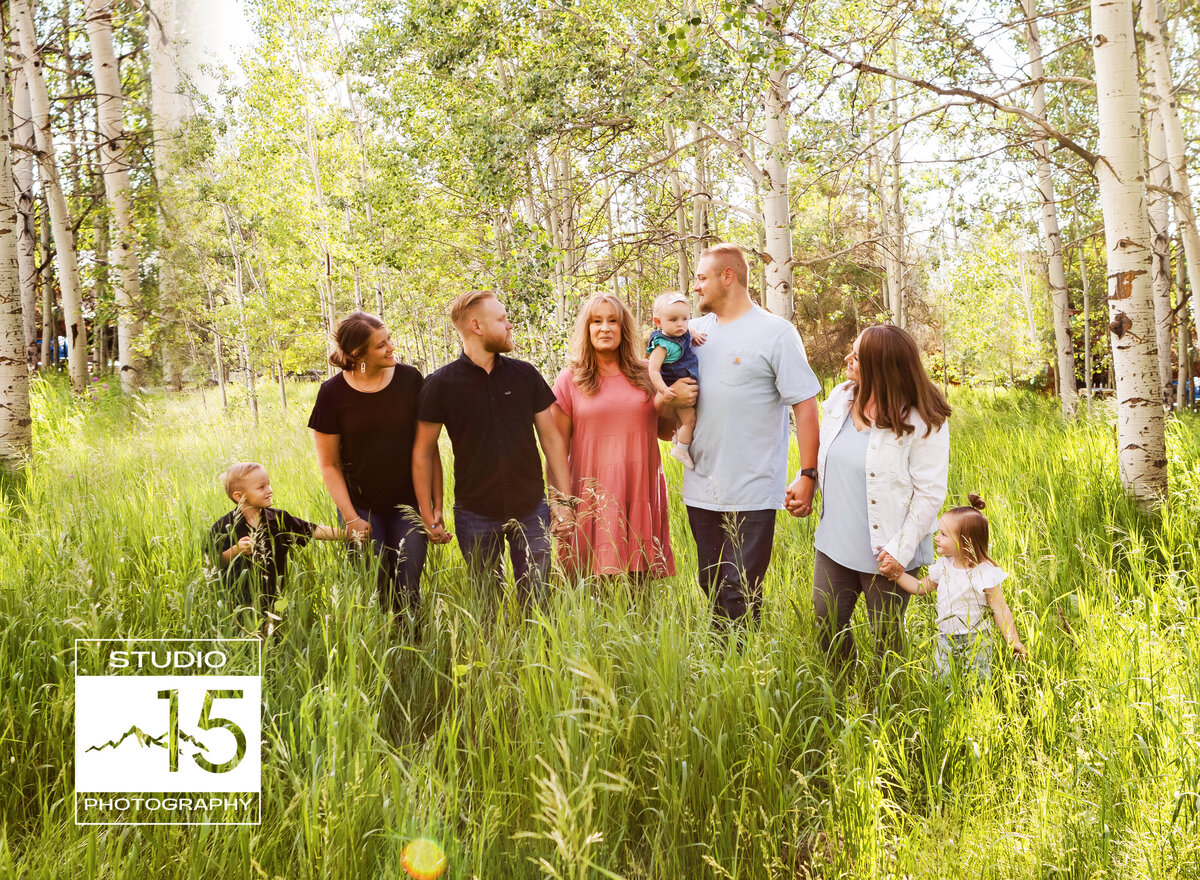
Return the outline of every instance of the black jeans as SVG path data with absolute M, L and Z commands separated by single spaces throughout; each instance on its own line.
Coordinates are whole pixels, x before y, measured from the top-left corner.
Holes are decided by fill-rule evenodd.
M 900 652 L 903 646 L 903 619 L 910 595 L 899 586 L 882 575 L 861 572 L 842 566 L 817 550 L 813 576 L 813 600 L 820 644 L 826 652 L 833 651 L 845 661 L 853 660 L 856 655 L 855 643 L 849 628 L 849 623 L 860 594 L 865 598 L 868 621 L 875 637 L 876 651 L 881 655 L 888 650 Z M 916 577 L 919 567 L 907 572 Z
M 749 613 L 757 624 L 761 617 L 762 585 L 770 560 L 773 544 L 776 509 L 741 511 L 714 511 L 687 506 L 688 518 L 697 549 L 700 584 L 713 603 L 714 626 L 723 627 L 742 618 Z
M 552 547 L 549 525 L 550 515 L 548 503 L 544 500 L 523 517 L 505 520 L 481 515 L 455 505 L 454 522 L 460 548 L 475 582 L 489 582 L 498 587 L 504 582 L 504 551 L 506 541 L 511 557 L 517 596 L 524 605 L 532 599 L 542 601 L 545 597 L 547 579 L 551 565 Z
M 411 507 L 403 506 L 384 512 L 377 512 L 355 507 L 357 514 L 369 523 L 371 529 L 369 540 L 377 566 L 377 578 L 379 602 L 383 611 L 395 614 L 416 613 L 420 603 L 419 584 L 427 553 L 427 536 L 418 514 Z M 351 544 L 351 553 L 356 556 L 365 549 Z

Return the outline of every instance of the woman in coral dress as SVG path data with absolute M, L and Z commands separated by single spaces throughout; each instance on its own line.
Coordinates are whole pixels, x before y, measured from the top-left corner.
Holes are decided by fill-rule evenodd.
M 570 538 L 560 541 L 560 558 L 567 572 L 575 576 L 628 574 L 638 579 L 666 577 L 676 572 L 671 548 L 667 492 L 658 445 L 659 413 L 631 313 L 619 298 L 598 294 L 582 306 L 572 337 L 569 363 L 554 383 L 556 421 L 568 443 L 573 495 L 580 499 L 576 514 L 576 527 Z

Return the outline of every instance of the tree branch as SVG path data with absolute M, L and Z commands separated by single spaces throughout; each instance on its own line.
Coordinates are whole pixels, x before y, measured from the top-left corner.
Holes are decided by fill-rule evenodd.
M 702 128 L 710 135 L 722 143 L 734 153 L 741 161 L 751 176 L 756 179 L 765 178 L 765 173 L 752 158 L 744 146 L 740 143 L 719 132 L 706 122 L 698 121 L 697 125 Z
M 1001 112 L 1018 116 L 1041 129 L 1060 146 L 1080 156 L 1093 170 L 1100 160 L 1099 156 L 1093 153 L 1049 124 L 1046 120 L 1021 108 L 1006 104 L 989 95 L 958 86 L 944 87 L 923 79 L 907 76 L 896 71 L 859 61 L 842 57 L 823 46 L 816 44 L 799 34 L 791 34 L 800 42 L 815 49 L 836 61 L 858 71 L 891 78 L 946 97 L 960 97 L 967 98 Z

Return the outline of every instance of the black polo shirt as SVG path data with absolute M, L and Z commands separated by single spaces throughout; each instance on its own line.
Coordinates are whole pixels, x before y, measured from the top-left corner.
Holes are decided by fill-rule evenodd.
M 499 519 L 523 518 L 544 499 L 544 485 L 533 420 L 535 415 L 548 409 L 556 400 L 552 390 L 534 366 L 526 362 L 498 355 L 490 374 L 479 367 L 465 354 L 428 376 L 420 392 L 419 421 L 445 424 L 454 450 L 455 503 L 476 514 Z
M 231 586 L 240 584 L 247 597 L 253 597 L 254 586 L 266 600 L 274 600 L 278 595 L 278 588 L 286 579 L 289 549 L 303 547 L 313 537 L 316 526 L 281 509 L 269 508 L 261 511 L 258 525 L 252 527 L 236 507 L 211 526 L 206 556 L 221 580 Z M 238 543 L 240 539 L 249 536 L 254 541 L 251 553 L 234 556 L 227 565 L 219 560 L 222 553 Z

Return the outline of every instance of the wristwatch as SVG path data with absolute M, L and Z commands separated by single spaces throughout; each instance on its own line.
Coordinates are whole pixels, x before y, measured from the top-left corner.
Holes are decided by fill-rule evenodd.
M 818 475 L 816 468 L 810 467 L 802 468 L 798 473 L 797 477 L 807 477 L 816 482 Z

